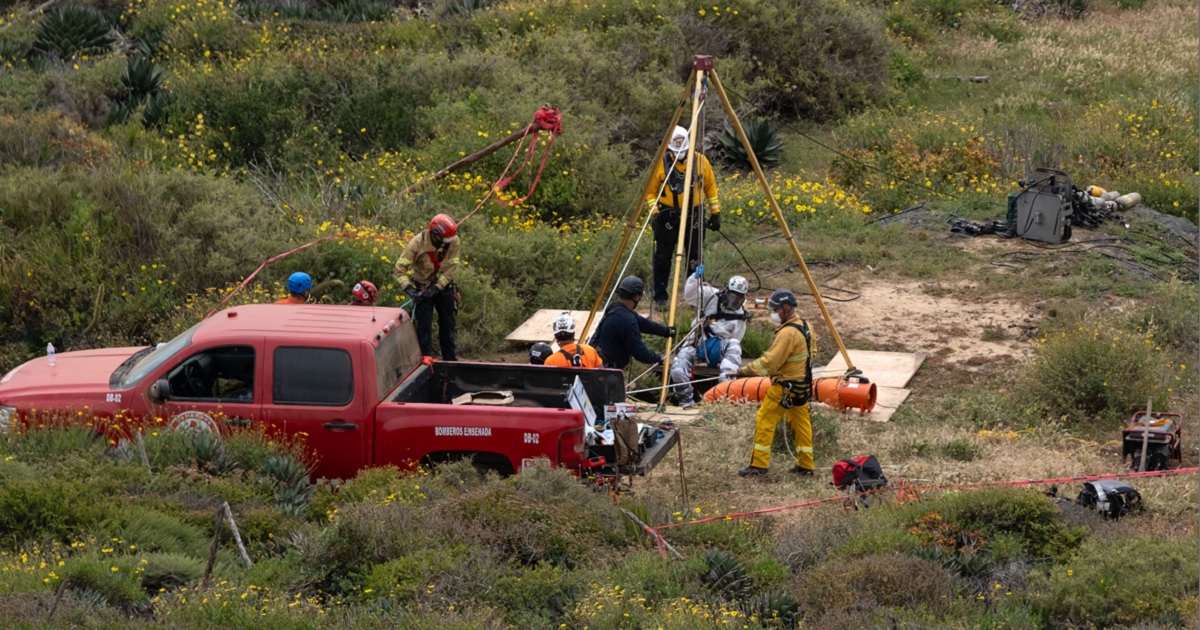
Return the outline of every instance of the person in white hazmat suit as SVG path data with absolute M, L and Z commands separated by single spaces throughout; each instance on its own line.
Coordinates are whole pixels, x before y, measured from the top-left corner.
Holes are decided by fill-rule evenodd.
M 691 333 L 681 342 L 678 352 L 672 361 L 670 375 L 673 390 L 681 406 L 686 409 L 694 406 L 694 391 L 692 385 L 694 365 L 703 364 L 719 369 L 721 381 L 730 380 L 741 364 L 741 343 L 746 331 L 746 322 L 752 317 L 743 306 L 749 287 L 748 281 L 742 276 L 732 276 L 722 291 L 702 281 L 704 265 L 698 265 L 693 274 L 688 277 L 683 292 L 683 300 L 697 309 L 699 316 L 693 321 Z

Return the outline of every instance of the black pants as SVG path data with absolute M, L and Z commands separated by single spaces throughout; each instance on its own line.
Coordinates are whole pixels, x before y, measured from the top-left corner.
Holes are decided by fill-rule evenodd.
M 456 316 L 457 312 L 456 289 L 451 285 L 432 298 L 416 299 L 414 306 L 414 317 L 417 335 L 422 355 L 432 357 L 432 326 L 433 310 L 437 309 L 439 332 L 439 340 L 443 361 L 457 361 L 456 348 Z
M 654 299 L 657 301 L 669 299 L 669 289 L 671 266 L 679 235 L 680 214 L 675 210 L 662 209 L 654 218 L 652 222 L 654 241 L 654 251 L 652 260 Z M 689 214 L 688 219 L 692 226 L 685 238 L 685 260 L 689 262 L 688 272 L 692 268 L 691 263 L 699 260 L 704 226 L 700 208 L 694 208 Z

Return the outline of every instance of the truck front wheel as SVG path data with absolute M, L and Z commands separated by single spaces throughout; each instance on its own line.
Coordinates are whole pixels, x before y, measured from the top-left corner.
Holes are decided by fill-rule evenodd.
M 498 453 L 461 451 L 459 452 L 444 452 L 432 453 L 422 458 L 422 466 L 431 468 L 444 463 L 467 460 L 472 464 L 481 475 L 485 475 L 489 471 L 494 472 L 503 477 L 512 476 L 515 472 L 515 468 L 508 458 Z

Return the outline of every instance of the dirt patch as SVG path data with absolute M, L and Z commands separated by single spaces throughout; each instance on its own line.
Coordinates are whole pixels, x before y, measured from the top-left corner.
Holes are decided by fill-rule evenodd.
M 884 278 L 863 272 L 846 274 L 837 280 L 839 286 L 855 288 L 863 297 L 851 302 L 825 302 L 838 331 L 851 350 L 855 348 L 855 342 L 872 347 L 860 349 L 922 353 L 967 370 L 981 370 L 997 362 L 1006 363 L 1026 358 L 1033 350 L 1024 333 L 1035 326 L 1041 315 L 1027 299 L 991 294 L 981 297 L 974 297 L 976 285 L 970 282 L 918 281 Z M 821 345 L 833 350 L 831 336 L 812 297 L 800 296 L 800 309 L 804 317 L 814 323 Z M 802 278 L 782 278 L 784 286 L 804 286 Z

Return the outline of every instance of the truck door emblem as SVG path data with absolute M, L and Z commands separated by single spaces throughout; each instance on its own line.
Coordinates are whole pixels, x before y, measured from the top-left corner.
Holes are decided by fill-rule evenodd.
M 195 410 L 188 410 L 180 413 L 172 417 L 168 424 L 169 430 L 180 432 L 184 431 L 191 432 L 197 432 L 204 431 L 214 435 L 219 435 L 218 425 L 211 416 L 203 412 Z

